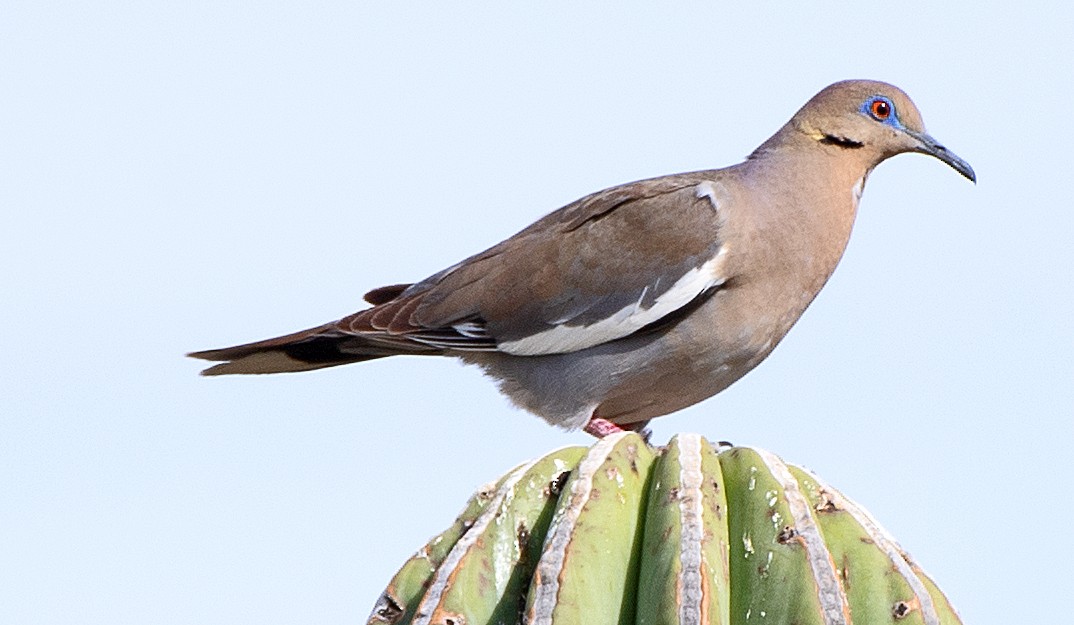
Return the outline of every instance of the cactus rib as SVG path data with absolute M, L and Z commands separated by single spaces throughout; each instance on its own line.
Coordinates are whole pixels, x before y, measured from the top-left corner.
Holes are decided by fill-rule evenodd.
M 850 622 L 849 606 L 846 595 L 839 580 L 836 568 L 819 527 L 813 517 L 809 505 L 800 489 L 797 481 L 783 462 L 776 456 L 767 450 L 752 448 L 760 457 L 770 472 L 780 484 L 794 521 L 794 526 L 789 526 L 788 532 L 794 534 L 788 539 L 797 540 L 805 547 L 826 625 L 845 625 Z
M 836 509 L 844 510 L 864 529 L 875 545 L 883 551 L 894 567 L 911 588 L 925 625 L 940 625 L 941 621 L 935 604 L 923 580 L 918 574 L 925 575 L 887 530 L 880 525 L 871 514 L 843 496 L 840 492 L 829 485 L 811 471 L 805 470 Z

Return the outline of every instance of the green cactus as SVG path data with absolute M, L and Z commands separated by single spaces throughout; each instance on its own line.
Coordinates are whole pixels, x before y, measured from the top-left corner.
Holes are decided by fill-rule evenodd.
M 786 464 L 766 450 L 736 447 L 717 449 L 698 434 L 679 434 L 666 447 L 653 449 L 634 433 L 607 436 L 590 448 L 568 447 L 519 467 L 473 497 L 455 523 L 404 564 L 375 605 L 368 625 L 600 624 L 827 625 L 845 624 L 954 625 L 961 621 L 938 588 L 869 514 L 809 472 Z

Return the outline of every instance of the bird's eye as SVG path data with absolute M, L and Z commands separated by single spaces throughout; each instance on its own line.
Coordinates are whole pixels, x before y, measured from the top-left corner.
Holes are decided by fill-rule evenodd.
M 874 118 L 881 121 L 887 120 L 892 115 L 892 105 L 887 101 L 882 99 L 878 99 L 871 102 L 869 110 Z

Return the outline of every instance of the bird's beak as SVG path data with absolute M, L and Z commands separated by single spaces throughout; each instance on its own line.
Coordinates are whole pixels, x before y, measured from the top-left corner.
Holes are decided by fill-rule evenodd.
M 926 133 L 919 133 L 907 130 L 908 134 L 918 141 L 918 145 L 915 151 L 933 156 L 947 164 L 964 176 L 976 184 L 976 176 L 974 171 L 970 165 Z

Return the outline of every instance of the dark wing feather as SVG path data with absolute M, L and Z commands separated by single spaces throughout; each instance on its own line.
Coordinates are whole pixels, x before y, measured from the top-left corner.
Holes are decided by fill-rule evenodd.
M 386 303 L 396 298 L 413 284 L 397 284 L 386 286 L 378 287 L 366 293 L 363 298 L 366 302 L 374 306 Z
M 517 340 L 562 324 L 591 325 L 632 304 L 647 308 L 681 276 L 712 258 L 719 249 L 719 216 L 708 198 L 699 198 L 695 186 L 711 177 L 708 171 L 633 183 L 590 195 L 549 215 L 509 239 L 402 291 L 396 299 L 342 319 L 335 327 L 348 334 L 384 333 L 392 337 L 455 350 L 490 350 L 503 341 Z M 479 332 L 460 332 L 457 327 L 480 328 Z
M 550 214 L 505 241 L 416 284 L 391 285 L 372 290 L 364 298 L 374 306 L 332 323 L 294 334 L 240 346 L 191 354 L 195 357 L 225 362 L 207 370 L 206 374 L 270 372 L 311 369 L 397 354 L 437 354 L 447 350 L 490 351 L 505 342 L 521 340 L 559 326 L 585 328 L 630 305 L 647 309 L 680 278 L 713 258 L 720 249 L 720 215 L 710 200 L 697 193 L 697 184 L 713 179 L 715 172 L 699 172 L 636 182 L 592 194 Z M 710 293 L 706 289 L 679 308 L 688 309 Z M 662 327 L 659 318 L 643 329 Z

